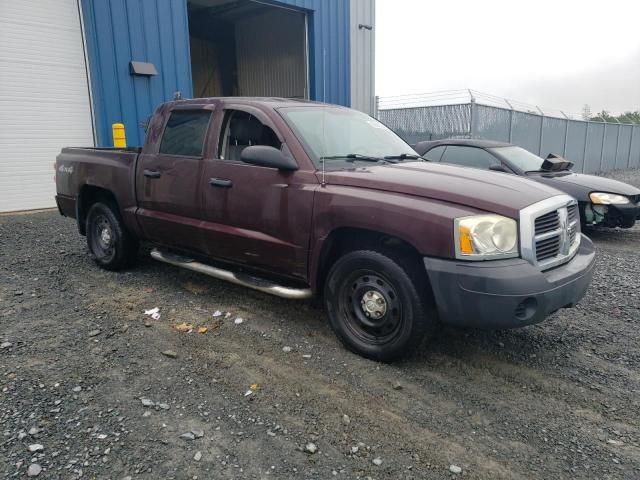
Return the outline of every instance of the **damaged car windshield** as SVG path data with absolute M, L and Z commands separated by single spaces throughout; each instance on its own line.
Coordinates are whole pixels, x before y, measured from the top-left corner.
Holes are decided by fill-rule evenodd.
M 405 160 L 420 161 L 420 158 L 410 146 L 383 124 L 363 113 L 345 108 L 312 106 L 314 107 L 295 107 L 283 108 L 279 110 L 285 120 L 299 138 L 318 169 L 322 168 L 322 161 L 325 160 L 325 168 L 343 168 L 359 161 L 376 162 L 382 164 Z

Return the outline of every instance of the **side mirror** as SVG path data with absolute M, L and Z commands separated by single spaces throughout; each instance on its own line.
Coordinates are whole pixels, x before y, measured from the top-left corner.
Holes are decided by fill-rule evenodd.
M 498 172 L 507 173 L 512 173 L 506 169 L 502 164 L 494 164 L 489 167 L 489 170 Z
M 289 171 L 297 170 L 298 166 L 292 157 L 285 156 L 283 152 L 271 146 L 259 145 L 249 146 L 243 149 L 241 155 L 241 160 L 246 163 L 254 165 Z

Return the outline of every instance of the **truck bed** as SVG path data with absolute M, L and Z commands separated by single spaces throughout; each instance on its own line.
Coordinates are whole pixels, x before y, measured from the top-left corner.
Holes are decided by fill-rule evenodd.
M 118 205 L 123 216 L 127 216 L 135 210 L 136 201 L 135 190 L 135 175 L 138 156 L 141 150 L 139 147 L 128 147 L 123 149 L 94 147 L 69 147 L 63 149 L 56 159 L 55 168 L 56 172 L 57 204 L 61 214 L 77 219 L 77 204 L 80 196 L 89 192 L 96 193 L 102 189 L 106 192 L 111 192 L 112 196 L 118 199 Z

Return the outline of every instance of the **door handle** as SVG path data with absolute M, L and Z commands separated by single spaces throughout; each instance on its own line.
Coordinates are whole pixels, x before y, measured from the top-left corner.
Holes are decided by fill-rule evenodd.
M 217 187 L 228 188 L 232 187 L 233 184 L 231 180 L 227 179 L 215 178 L 210 178 L 209 183 L 212 186 Z
M 150 178 L 157 178 L 161 177 L 161 172 L 157 170 L 151 170 L 145 169 L 143 172 L 144 176 Z

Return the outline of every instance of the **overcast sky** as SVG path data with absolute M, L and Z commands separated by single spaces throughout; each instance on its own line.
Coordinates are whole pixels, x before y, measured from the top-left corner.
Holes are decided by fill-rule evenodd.
M 603 109 L 616 113 L 628 110 L 640 110 L 640 0 L 534 0 L 376 0 L 376 94 L 383 96 L 409 94 L 468 88 L 520 101 L 579 113 L 586 102 L 594 113 Z

